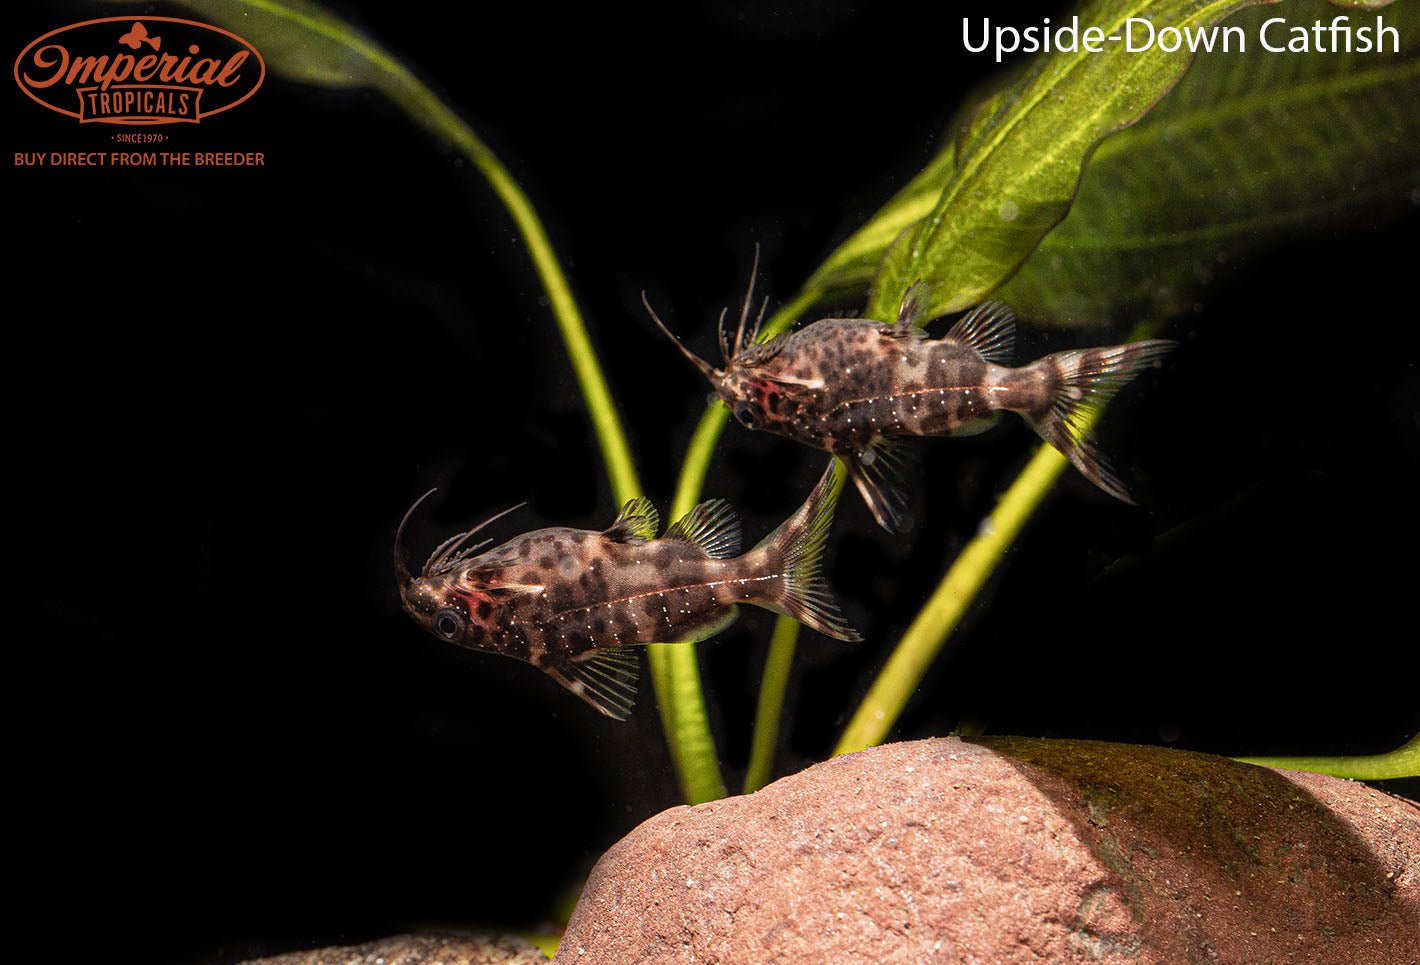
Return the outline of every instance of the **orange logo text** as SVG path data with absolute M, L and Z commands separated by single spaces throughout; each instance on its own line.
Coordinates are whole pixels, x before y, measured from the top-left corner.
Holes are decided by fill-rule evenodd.
M 194 123 L 243 103 L 259 88 L 265 76 L 265 63 L 254 46 L 233 33 L 199 22 L 162 17 L 96 19 L 60 28 L 35 39 L 21 52 L 15 63 L 15 78 L 21 89 L 40 105 L 85 123 L 97 122 L 127 125 Z

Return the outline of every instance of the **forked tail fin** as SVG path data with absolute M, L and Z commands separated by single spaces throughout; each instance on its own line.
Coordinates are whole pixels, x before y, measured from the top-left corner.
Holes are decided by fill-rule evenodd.
M 1064 454 L 1084 476 L 1108 493 L 1126 502 L 1134 502 L 1127 490 L 1095 447 L 1089 431 L 1104 404 L 1146 367 L 1154 365 L 1176 346 L 1174 341 L 1154 339 L 1108 347 L 1065 351 L 1042 358 L 1030 368 L 1043 367 L 1050 377 L 1051 395 L 1044 405 L 1023 413 L 1042 438 Z
M 857 641 L 863 639 L 848 623 L 822 573 L 824 547 L 843 482 L 842 476 L 836 472 L 836 463 L 832 460 L 823 476 L 800 508 L 754 549 L 767 554 L 774 572 L 781 574 L 776 593 L 766 603 L 823 634 L 847 641 Z

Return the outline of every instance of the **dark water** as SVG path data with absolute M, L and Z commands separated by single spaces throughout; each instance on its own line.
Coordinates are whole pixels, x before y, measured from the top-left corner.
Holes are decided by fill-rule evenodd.
M 400 613 L 389 566 L 393 528 L 409 502 L 433 484 L 442 491 L 410 531 L 416 553 L 493 510 L 528 500 L 502 533 L 551 523 L 603 527 L 616 512 L 549 310 L 511 224 L 478 175 L 372 93 L 304 88 L 273 78 L 249 105 L 184 134 L 195 149 L 264 151 L 261 171 L 10 171 L 9 474 L 14 565 L 11 777 L 29 901 L 89 952 L 130 948 L 149 961 L 216 961 L 434 924 L 532 924 L 628 829 L 678 798 L 648 685 L 630 723 L 603 720 L 528 666 L 443 646 Z M 1417 729 L 1413 605 L 1420 465 L 1413 209 L 1398 219 L 1275 248 L 1229 266 L 1172 334 L 1184 349 L 1134 391 L 1104 430 L 1107 447 L 1146 505 L 1121 506 L 1072 475 L 1049 500 L 906 711 L 898 737 L 946 734 L 965 715 L 1000 733 L 1120 739 L 1224 753 L 1371 753 L 1395 747 Z M 706 388 L 653 332 L 638 304 L 642 288 L 693 347 L 708 354 L 713 316 L 740 297 L 754 241 L 763 245 L 766 290 L 785 299 L 829 251 L 926 160 L 958 103 L 992 68 L 928 37 L 960 24 L 801 2 L 761 13 L 729 7 L 651 15 L 595 6 L 555 17 L 529 7 L 435 19 L 408 5 L 338 5 L 450 97 L 521 181 L 547 222 L 622 407 L 647 493 L 664 509 Z M 918 528 L 907 540 L 886 539 L 854 496 L 840 510 L 831 577 L 867 642 L 853 647 L 805 633 L 789 699 L 780 774 L 824 758 L 896 638 L 1035 444 L 1029 430 L 1009 420 L 988 436 L 924 444 Z M 732 430 L 712 468 L 708 493 L 734 500 L 755 540 L 797 505 L 823 464 L 783 441 Z M 770 618 L 755 612 L 701 651 L 715 729 L 732 786 L 742 775 Z M 14 90 L 13 150 L 95 150 L 103 135 L 37 109 Z M 15 49 L 54 25 L 112 13 L 110 6 L 24 3 L 6 29 Z M 1037 355 L 1091 336 L 1033 332 L 1021 344 Z

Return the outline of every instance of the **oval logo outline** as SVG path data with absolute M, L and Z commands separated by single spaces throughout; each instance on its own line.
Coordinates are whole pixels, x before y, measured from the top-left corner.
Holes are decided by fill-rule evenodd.
M 256 93 L 265 81 L 266 64 L 259 50 L 244 38 L 229 30 L 202 22 L 175 17 L 131 15 L 99 18 L 71 24 L 52 30 L 34 39 L 17 56 L 14 66 L 13 75 L 18 87 L 31 99 L 47 109 L 76 119 L 83 123 L 106 123 L 134 126 L 180 123 L 185 119 L 176 117 L 139 119 L 119 118 L 84 118 L 81 113 L 44 100 L 25 81 L 22 74 L 22 66 L 30 53 L 49 39 L 78 29 L 104 24 L 171 23 L 209 33 L 219 34 L 233 41 L 255 58 L 259 71 L 255 81 L 241 97 L 210 110 L 199 110 L 190 122 L 196 123 L 240 105 Z M 73 89 L 67 80 L 64 87 Z

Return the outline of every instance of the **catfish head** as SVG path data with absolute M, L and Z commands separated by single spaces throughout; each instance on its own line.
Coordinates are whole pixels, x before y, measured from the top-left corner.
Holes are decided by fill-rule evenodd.
M 418 499 L 406 513 L 396 533 L 394 559 L 398 587 L 403 607 L 416 622 L 441 640 L 474 649 L 498 650 L 488 644 L 491 630 L 499 624 L 502 611 L 511 594 L 526 588 L 505 583 L 499 579 L 499 567 L 486 565 L 476 554 L 492 541 L 469 545 L 471 538 L 482 529 L 525 504 L 514 506 L 493 516 L 467 531 L 453 536 L 434 549 L 416 577 L 407 566 L 402 546 L 405 526 L 417 507 L 436 490 L 431 489 Z
M 757 246 L 750 282 L 733 337 L 727 325 L 727 310 L 722 310 L 717 326 L 724 367 L 716 368 L 685 347 L 659 318 L 643 292 L 642 301 L 652 320 L 688 360 L 709 382 L 715 394 L 730 410 L 737 421 L 748 428 L 787 434 L 780 427 L 798 407 L 792 396 L 804 390 L 822 387 L 821 380 L 799 378 L 778 362 L 787 336 L 781 336 L 766 342 L 757 342 L 767 304 L 767 297 L 754 319 L 750 319 L 759 254 Z

